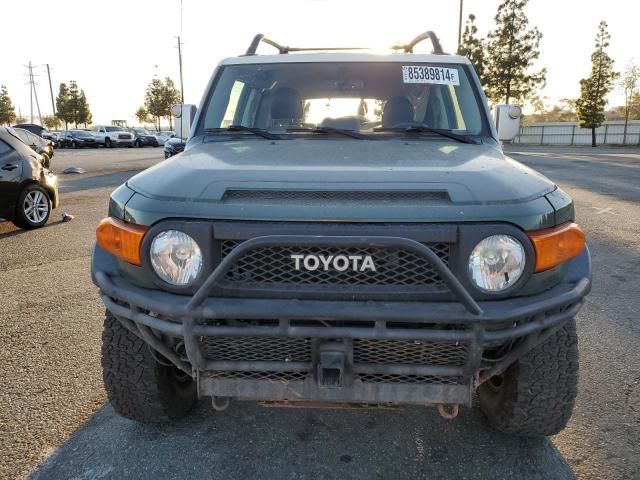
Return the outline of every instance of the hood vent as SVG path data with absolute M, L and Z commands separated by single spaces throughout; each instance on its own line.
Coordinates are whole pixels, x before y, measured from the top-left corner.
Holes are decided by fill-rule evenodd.
M 370 191 L 351 191 L 341 190 L 337 191 L 299 190 L 227 190 L 224 195 L 222 201 L 231 203 L 258 202 L 282 203 L 327 204 L 350 202 L 392 203 L 409 203 L 413 204 L 426 202 L 431 203 L 451 203 L 447 191 L 386 191 L 382 190 Z

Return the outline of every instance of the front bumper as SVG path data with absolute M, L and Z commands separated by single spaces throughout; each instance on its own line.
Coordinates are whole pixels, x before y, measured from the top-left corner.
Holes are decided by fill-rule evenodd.
M 200 394 L 266 400 L 301 400 L 378 403 L 457 403 L 470 405 L 472 389 L 495 374 L 499 373 L 577 314 L 591 286 L 589 250 L 570 261 L 563 282 L 540 294 L 497 301 L 475 302 L 444 264 L 426 247 L 407 240 L 403 246 L 414 248 L 429 259 L 458 298 L 459 302 L 383 301 L 354 301 L 210 297 L 209 293 L 233 261 L 234 252 L 221 263 L 193 297 L 136 287 L 119 275 L 116 260 L 97 246 L 94 251 L 92 275 L 106 306 L 121 321 L 177 366 L 197 376 Z M 310 354 L 301 358 L 243 358 L 238 350 L 225 357 L 211 356 L 211 345 L 228 352 L 225 342 L 238 346 L 238 339 L 250 339 L 258 346 L 277 341 L 303 342 Z M 177 338 L 184 343 L 184 354 L 180 356 L 166 347 L 166 338 Z M 487 353 L 506 346 L 505 354 L 489 363 L 484 358 Z M 395 349 L 391 357 L 382 359 L 379 353 L 390 345 Z M 404 351 L 421 351 L 421 360 L 414 356 L 407 361 Z M 362 345 L 372 348 L 367 355 L 361 356 Z

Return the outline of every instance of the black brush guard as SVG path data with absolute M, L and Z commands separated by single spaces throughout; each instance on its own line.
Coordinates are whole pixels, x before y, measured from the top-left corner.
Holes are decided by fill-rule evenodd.
M 559 286 L 535 296 L 477 303 L 440 258 L 425 245 L 407 238 L 371 236 L 362 237 L 285 235 L 257 237 L 243 242 L 227 255 L 192 297 L 135 287 L 114 273 L 114 268 L 101 270 L 99 256 L 110 255 L 96 247 L 93 262 L 93 276 L 106 306 L 122 323 L 180 369 L 198 378 L 199 394 L 265 400 L 302 400 L 375 403 L 446 403 L 471 405 L 471 389 L 500 372 L 577 314 L 591 285 L 588 248 L 572 263 L 580 263 Z M 254 249 L 273 246 L 354 247 L 400 248 L 424 257 L 433 267 L 459 302 L 406 302 L 273 299 L 210 297 L 210 292 L 224 281 L 224 277 L 238 259 Z M 312 362 L 236 360 L 210 360 L 203 355 L 202 338 L 219 336 L 308 338 L 325 347 L 316 349 Z M 453 342 L 467 345 L 467 359 L 463 365 L 353 363 L 353 339 L 406 340 L 421 342 Z M 503 357 L 488 364 L 482 359 L 485 350 L 510 343 L 514 344 Z M 164 343 L 163 336 L 183 339 L 187 358 L 181 357 Z M 358 380 L 362 376 L 394 376 L 408 381 L 395 383 L 368 383 Z M 228 325 L 226 319 L 273 321 L 266 325 Z M 414 382 L 415 378 L 432 379 L 425 382 Z

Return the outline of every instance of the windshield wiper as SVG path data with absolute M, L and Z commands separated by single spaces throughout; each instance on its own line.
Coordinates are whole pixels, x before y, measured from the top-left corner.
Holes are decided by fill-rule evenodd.
M 282 138 L 280 136 L 270 133 L 265 130 L 257 128 L 249 127 L 241 125 L 231 125 L 226 128 L 211 128 L 205 129 L 205 133 L 239 132 L 241 131 L 245 132 L 249 132 L 267 139 L 274 140 L 279 140 Z
M 399 127 L 379 127 L 374 129 L 375 132 L 393 131 L 398 132 L 403 131 L 407 133 L 432 133 L 458 141 L 462 143 L 473 144 L 477 144 L 479 143 L 475 140 L 459 134 L 454 133 L 448 130 L 438 129 L 421 124 Z
M 367 139 L 367 137 L 353 130 L 343 129 L 331 127 L 318 127 L 314 128 L 304 127 L 294 127 L 292 128 L 287 128 L 286 131 L 289 132 L 304 132 L 322 134 L 330 134 L 334 133 L 361 140 Z

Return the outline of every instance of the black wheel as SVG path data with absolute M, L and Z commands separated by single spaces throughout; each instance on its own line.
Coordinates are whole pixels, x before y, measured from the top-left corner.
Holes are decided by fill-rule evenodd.
M 77 149 L 78 147 L 78 143 L 75 141 L 72 142 L 72 147 L 73 149 Z
M 112 147 L 112 143 L 110 139 L 108 138 L 105 139 L 105 145 L 104 143 L 105 148 L 110 148 Z
M 480 405 L 491 426 L 502 432 L 521 436 L 532 437 L 549 436 L 558 433 L 565 427 L 571 416 L 577 391 L 579 365 L 578 360 L 578 347 L 575 320 L 572 319 L 543 342 L 530 351 L 507 369 L 502 375 L 492 378 L 478 388 Z
M 49 194 L 44 188 L 37 184 L 30 184 L 23 189 L 18 198 L 15 215 L 13 223 L 20 228 L 27 229 L 34 229 L 42 227 L 47 221 L 51 212 L 51 202 Z
M 107 311 L 102 338 L 102 363 L 104 384 L 110 402 L 117 413 L 127 418 L 144 423 L 156 423 L 179 419 L 185 417 L 197 402 L 196 382 L 179 369 L 158 363 L 159 354 L 152 355 L 150 347 L 122 324 Z
M 142 146 L 140 141 L 138 140 L 136 140 L 135 143 L 135 147 L 137 148 L 141 148 Z

